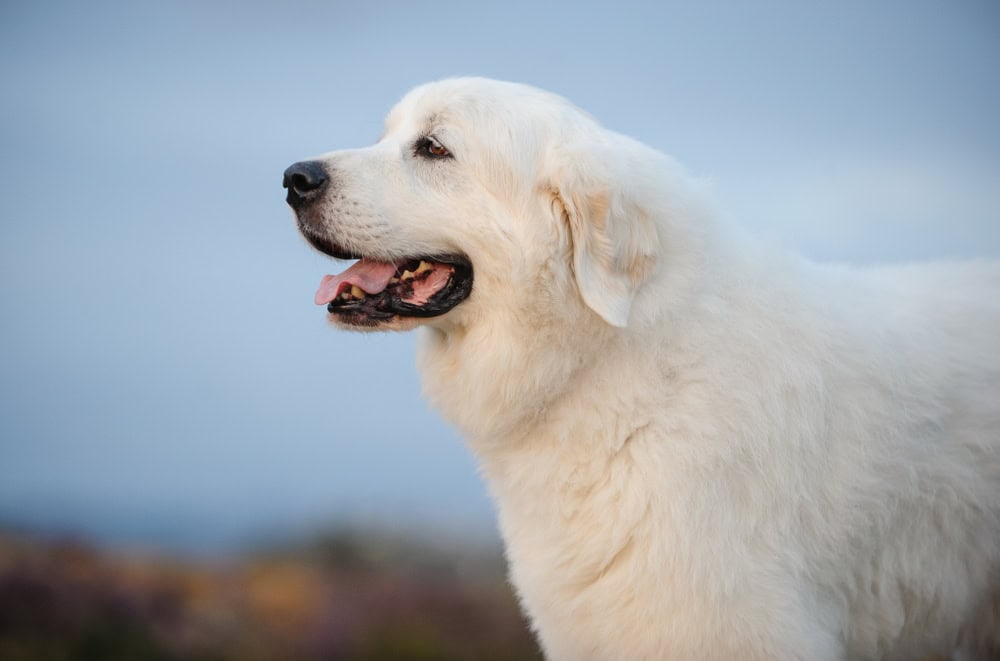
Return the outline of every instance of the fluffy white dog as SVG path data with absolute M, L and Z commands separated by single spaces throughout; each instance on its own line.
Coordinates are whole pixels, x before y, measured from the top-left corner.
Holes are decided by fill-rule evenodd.
M 561 660 L 610 659 L 910 659 L 962 649 L 967 658 L 994 658 L 1000 606 L 1000 266 L 980 262 L 863 269 L 818 265 L 769 250 L 719 227 L 699 185 L 668 157 L 607 129 L 560 97 L 522 85 L 478 79 L 453 79 L 416 88 L 390 112 L 382 139 L 369 148 L 333 152 L 287 169 L 284 182 L 301 231 L 315 247 L 334 257 L 360 260 L 341 275 L 324 277 L 316 297 L 339 327 L 370 330 L 423 328 L 419 364 L 429 400 L 465 433 L 495 499 L 514 584 L 547 656 Z

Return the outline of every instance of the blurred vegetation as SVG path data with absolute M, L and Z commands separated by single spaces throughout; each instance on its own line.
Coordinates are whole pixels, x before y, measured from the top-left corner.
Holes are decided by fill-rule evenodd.
M 500 551 L 470 546 L 422 543 L 377 534 L 343 530 L 291 544 L 275 545 L 226 560 L 185 558 L 107 550 L 74 540 L 56 540 L 0 532 L 0 659 L 7 661 L 151 661 L 377 660 L 517 660 L 542 658 L 504 579 Z

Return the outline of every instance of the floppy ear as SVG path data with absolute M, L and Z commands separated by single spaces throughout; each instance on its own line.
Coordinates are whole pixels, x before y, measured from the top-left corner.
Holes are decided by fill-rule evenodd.
M 585 303 L 611 325 L 624 328 L 628 322 L 631 305 L 636 292 L 652 271 L 656 256 L 658 241 L 652 210 L 642 204 L 641 183 L 645 178 L 641 170 L 636 171 L 619 151 L 609 146 L 589 145 L 561 150 L 556 157 L 557 167 L 550 180 L 556 203 L 554 209 L 568 226 L 571 239 L 574 275 L 578 289 Z

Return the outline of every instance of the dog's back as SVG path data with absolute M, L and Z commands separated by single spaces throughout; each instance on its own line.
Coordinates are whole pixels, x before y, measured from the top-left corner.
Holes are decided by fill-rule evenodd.
M 929 650 L 949 651 L 953 632 L 962 631 L 963 645 L 979 649 L 972 658 L 988 658 L 989 638 L 998 631 L 1000 621 L 987 621 L 1000 595 L 1000 298 L 1000 265 L 986 263 L 942 263 L 858 270 L 825 267 L 812 294 L 829 317 L 831 345 L 826 364 L 829 424 L 822 449 L 828 463 L 814 492 L 825 533 L 819 538 L 830 550 L 817 554 L 831 559 L 830 576 L 842 577 L 827 585 L 829 593 L 843 599 L 850 617 L 849 658 L 866 658 L 875 649 L 891 658 L 918 658 Z

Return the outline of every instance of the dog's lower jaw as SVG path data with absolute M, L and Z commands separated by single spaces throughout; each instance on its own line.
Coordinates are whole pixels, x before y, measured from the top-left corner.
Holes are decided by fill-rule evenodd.
M 413 317 L 401 317 L 397 316 L 390 319 L 368 323 L 351 323 L 341 315 L 328 313 L 327 320 L 330 324 L 339 329 L 360 332 L 383 332 L 387 331 L 402 332 L 414 330 L 426 324 L 426 320 Z

